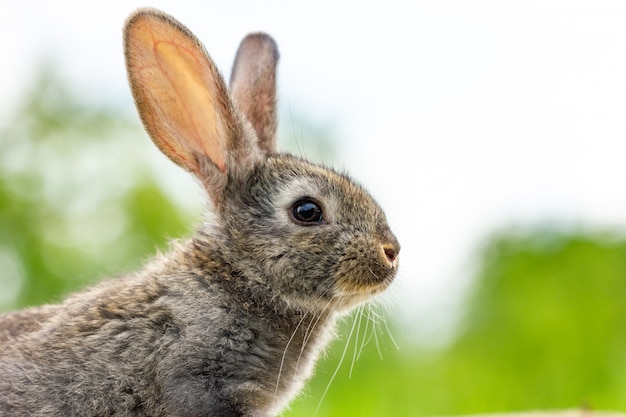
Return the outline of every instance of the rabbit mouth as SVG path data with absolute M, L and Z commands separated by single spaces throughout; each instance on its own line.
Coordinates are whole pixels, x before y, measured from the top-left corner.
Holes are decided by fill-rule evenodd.
M 373 284 L 365 286 L 363 285 L 344 285 L 338 290 L 337 299 L 342 301 L 338 302 L 343 306 L 339 309 L 349 309 L 367 301 L 371 299 L 375 296 L 385 291 L 389 286 L 392 280 L 390 279 L 377 284 Z
M 337 293 L 341 298 L 351 299 L 353 303 L 364 301 L 382 292 L 388 288 L 394 280 L 397 270 L 397 261 L 390 265 L 384 265 L 377 263 L 371 264 L 363 263 L 351 269 L 351 274 L 337 283 Z

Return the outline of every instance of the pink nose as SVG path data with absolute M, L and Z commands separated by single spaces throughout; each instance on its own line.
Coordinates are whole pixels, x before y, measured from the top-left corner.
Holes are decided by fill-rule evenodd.
M 397 245 L 393 244 L 387 244 L 383 245 L 383 250 L 388 260 L 391 264 L 393 264 L 397 257 L 400 249 Z

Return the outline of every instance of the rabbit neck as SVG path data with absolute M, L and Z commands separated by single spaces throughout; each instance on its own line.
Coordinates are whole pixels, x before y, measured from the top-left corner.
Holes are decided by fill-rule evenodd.
M 250 270 L 243 271 L 223 257 L 219 241 L 192 241 L 185 243 L 177 256 L 167 256 L 170 261 L 178 257 L 181 261 L 176 261 L 176 273 L 168 287 L 176 287 L 171 293 L 182 293 L 186 303 L 174 303 L 174 315 L 183 322 L 187 337 L 196 341 L 193 346 L 215 336 L 209 334 L 217 329 L 206 329 L 210 318 L 224 328 L 217 330 L 231 340 L 219 349 L 224 349 L 223 357 L 234 358 L 235 366 L 228 371 L 235 375 L 242 371 L 258 385 L 254 390 L 236 393 L 238 397 L 255 409 L 279 410 L 294 397 L 311 374 L 315 360 L 335 334 L 336 313 L 329 309 L 312 310 L 293 305 L 287 301 L 257 278 L 249 276 Z M 185 279 L 181 283 L 180 262 L 186 263 Z M 208 353 L 214 357 L 215 342 Z M 168 276 L 167 272 L 158 275 Z M 234 391 L 240 388 L 231 387 Z

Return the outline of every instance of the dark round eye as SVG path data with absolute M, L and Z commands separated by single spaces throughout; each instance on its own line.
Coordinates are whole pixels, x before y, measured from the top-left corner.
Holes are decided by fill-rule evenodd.
M 323 215 L 322 210 L 318 204 L 314 201 L 308 198 L 299 200 L 292 206 L 292 214 L 294 219 L 299 223 L 314 224 L 320 223 L 323 219 Z

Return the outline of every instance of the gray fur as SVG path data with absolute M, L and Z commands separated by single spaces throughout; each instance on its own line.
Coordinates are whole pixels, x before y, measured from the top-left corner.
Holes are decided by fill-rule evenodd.
M 224 152 L 225 171 L 209 152 L 204 155 L 185 142 L 173 144 L 159 126 L 147 129 L 159 147 L 176 162 L 193 173 L 204 183 L 212 203 L 212 213 L 191 239 L 174 243 L 169 252 L 152 260 L 141 271 L 109 280 L 66 299 L 62 304 L 38 307 L 0 315 L 0 416 L 220 416 L 275 416 L 295 396 L 312 371 L 314 362 L 332 336 L 337 317 L 387 287 L 397 271 L 398 242 L 387 226 L 384 214 L 368 193 L 346 176 L 295 157 L 272 152 L 275 113 L 266 119 L 253 114 L 253 124 L 245 120 L 255 99 L 248 96 L 242 114 L 219 87 L 213 98 L 223 101 L 215 110 L 218 118 L 228 118 L 228 137 L 222 137 L 220 152 Z M 292 205 L 303 197 L 313 198 L 323 208 L 324 218 L 319 224 L 303 225 L 292 219 Z M 129 75 L 142 120 L 173 115 L 153 114 L 143 84 L 147 78 L 129 63 Z M 136 22 L 149 24 L 155 18 L 187 39 L 193 35 L 173 19 L 156 11 L 143 9 L 132 15 L 127 24 L 126 41 L 133 36 L 128 28 Z M 238 77 L 246 81 L 254 65 L 247 60 Z M 271 59 L 279 57 L 271 37 L 256 34 L 269 40 Z M 215 84 L 224 85 L 220 75 L 212 69 Z M 255 145 L 257 136 L 262 136 L 263 145 Z M 271 85 L 257 94 L 275 90 Z M 135 53 L 130 46 L 127 59 Z M 243 92 L 240 84 L 232 88 Z

